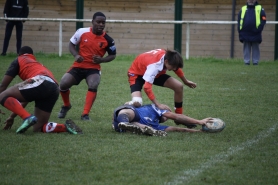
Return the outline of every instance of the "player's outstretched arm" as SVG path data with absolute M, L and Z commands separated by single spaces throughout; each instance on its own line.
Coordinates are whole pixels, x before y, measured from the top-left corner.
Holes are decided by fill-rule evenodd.
M 178 127 L 170 126 L 164 130 L 167 132 L 192 132 L 190 133 L 197 132 L 203 132 L 199 129 L 200 130 L 194 129 L 184 128 Z
M 162 115 L 169 119 L 173 120 L 178 123 L 181 124 L 194 124 L 203 125 L 208 122 L 212 120 L 212 118 L 207 118 L 200 120 L 192 118 L 182 114 L 178 114 L 171 112 L 167 112 Z

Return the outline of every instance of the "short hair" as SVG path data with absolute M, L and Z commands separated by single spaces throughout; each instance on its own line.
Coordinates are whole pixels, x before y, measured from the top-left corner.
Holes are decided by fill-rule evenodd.
M 167 49 L 165 55 L 164 59 L 166 60 L 166 59 L 168 60 L 168 64 L 176 68 L 183 68 L 183 59 L 181 55 L 178 51 Z
M 93 21 L 97 16 L 101 16 L 105 17 L 106 20 L 106 16 L 101 12 L 96 12 L 93 16 Z
M 27 46 L 24 46 L 20 48 L 18 55 L 29 54 L 33 54 L 33 51 L 31 47 Z

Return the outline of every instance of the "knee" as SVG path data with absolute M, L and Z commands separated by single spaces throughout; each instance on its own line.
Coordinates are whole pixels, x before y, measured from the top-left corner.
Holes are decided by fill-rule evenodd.
M 88 89 L 97 89 L 99 84 L 99 82 L 95 81 L 96 82 L 92 82 L 88 83 Z
M 176 83 L 173 90 L 176 92 L 183 92 L 183 84 L 181 82 L 177 82 L 179 83 Z

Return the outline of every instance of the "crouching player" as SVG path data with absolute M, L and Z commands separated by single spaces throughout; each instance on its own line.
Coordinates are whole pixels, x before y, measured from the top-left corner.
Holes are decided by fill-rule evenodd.
M 200 120 L 195 119 L 182 114 L 173 113 L 167 110 L 160 109 L 153 104 L 147 104 L 149 105 L 144 105 L 140 107 L 135 107 L 131 105 L 125 105 L 117 107 L 114 111 L 112 127 L 113 127 L 115 131 L 119 132 L 123 132 L 130 131 L 134 133 L 139 134 L 157 136 L 166 136 L 168 132 L 202 132 L 201 129 L 192 129 L 163 125 L 159 124 L 168 120 L 169 119 L 183 125 L 203 125 L 213 120 L 211 117 Z
M 66 124 L 61 124 L 53 122 L 48 122 L 50 116 L 53 108 L 59 96 L 59 89 L 58 84 L 51 71 L 38 62 L 33 54 L 32 48 L 28 46 L 23 46 L 20 50 L 17 58 L 11 63 L 2 80 L 0 86 L 0 103 L 7 109 L 13 112 L 7 120 L 6 119 L 4 130 L 10 129 L 14 123 L 14 119 L 17 115 L 21 117 L 23 121 L 22 125 L 16 130 L 16 133 L 24 133 L 29 127 L 33 126 L 33 132 L 68 132 L 72 134 L 78 134 L 83 132 L 72 120 L 66 120 Z M 34 115 L 30 114 L 24 107 L 30 102 L 34 101 L 35 103 Z M 13 79 L 17 75 L 24 81 L 11 87 L 7 88 Z

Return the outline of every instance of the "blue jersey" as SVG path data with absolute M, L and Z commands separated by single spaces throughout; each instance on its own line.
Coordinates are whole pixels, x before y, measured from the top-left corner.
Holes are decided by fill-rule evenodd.
M 169 126 L 160 125 L 159 122 L 161 118 L 164 113 L 168 112 L 168 110 L 166 110 L 160 109 L 153 104 L 149 105 L 145 105 L 137 108 L 135 108 L 135 110 L 139 116 L 140 117 L 140 121 L 138 121 L 139 123 L 150 126 L 155 129 L 160 130 L 164 130 Z
M 135 115 L 135 118 L 130 122 L 138 122 L 145 125 L 150 126 L 155 129 L 158 130 L 164 130 L 169 126 L 161 125 L 160 125 L 159 121 L 164 113 L 168 112 L 168 110 L 163 110 L 158 108 L 153 104 L 147 104 L 149 105 L 144 105 L 140 107 L 136 108 L 130 105 L 124 105 L 119 107 L 114 110 L 113 118 L 113 122 L 112 123 L 116 131 L 121 132 L 119 128 L 118 127 L 119 122 L 117 121 L 117 117 L 120 110 L 125 109 L 130 109 L 134 111 Z
M 159 123 L 160 117 L 168 110 L 163 110 L 159 109 L 153 104 L 149 105 L 146 105 L 136 108 L 135 109 L 139 115 L 140 116 L 140 120 L 139 122 L 146 125 L 156 124 Z

